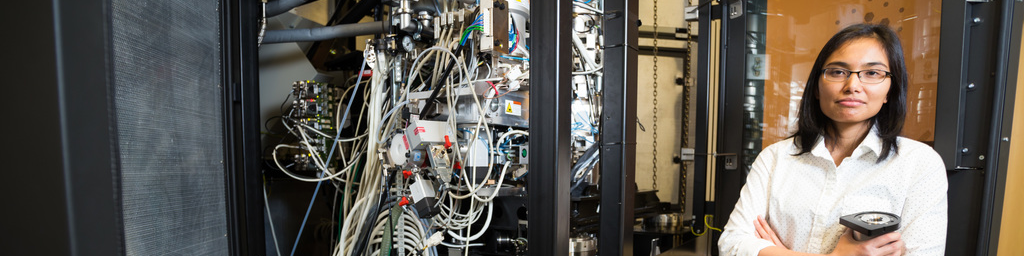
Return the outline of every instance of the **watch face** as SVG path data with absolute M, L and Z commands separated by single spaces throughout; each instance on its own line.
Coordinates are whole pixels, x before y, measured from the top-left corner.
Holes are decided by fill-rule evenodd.
M 409 52 L 413 51 L 415 45 L 411 38 L 407 36 L 403 36 L 401 39 L 401 46 L 404 51 Z

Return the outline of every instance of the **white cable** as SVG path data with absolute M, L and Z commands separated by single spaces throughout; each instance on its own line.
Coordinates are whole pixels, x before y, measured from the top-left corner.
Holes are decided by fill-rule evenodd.
M 438 46 L 434 46 L 426 49 L 418 55 L 413 63 L 412 67 L 422 66 L 420 62 L 425 54 L 429 52 L 436 51 L 440 51 L 449 55 L 453 59 L 458 62 L 456 64 L 463 68 L 462 69 L 464 76 L 469 73 L 463 65 L 459 65 L 458 58 L 450 49 L 443 47 Z M 416 76 L 421 68 L 416 68 L 409 70 L 409 75 L 407 76 L 411 81 L 411 78 Z M 421 84 L 422 85 L 416 89 L 419 90 L 425 85 Z M 406 87 L 406 94 L 408 94 L 409 87 Z
M 484 224 L 480 230 L 476 234 L 466 237 L 461 236 L 455 233 L 451 230 L 448 231 L 448 235 L 453 237 L 455 239 L 461 241 L 472 241 L 477 239 L 483 235 L 487 231 L 491 221 L 494 209 L 493 208 L 493 203 L 489 202 L 484 205 L 488 208 L 488 212 L 487 217 Z M 467 229 L 468 231 L 468 226 Z
M 309 126 L 300 122 L 297 122 L 296 124 L 302 127 L 314 132 L 321 136 L 323 136 L 329 139 L 334 139 L 334 136 L 329 135 L 319 130 Z
M 481 243 L 476 243 L 465 245 L 450 244 L 445 242 L 441 242 L 441 245 L 448 246 L 446 247 L 462 248 L 471 247 L 482 246 L 485 244 Z
M 278 149 L 283 148 L 291 148 L 302 149 L 302 147 L 293 146 L 284 144 L 281 144 L 276 146 L 272 153 L 272 157 L 277 167 L 283 172 L 289 176 L 297 180 L 308 182 L 316 182 L 328 180 L 333 179 L 346 172 L 352 168 L 356 163 L 351 164 L 347 166 L 342 170 L 336 173 L 320 178 L 305 178 L 292 173 L 282 166 L 281 166 L 276 154 Z M 362 151 L 358 154 L 362 156 Z
M 305 145 L 307 150 L 310 154 L 310 158 L 319 169 L 324 172 L 329 173 L 327 169 L 320 156 L 319 152 L 309 143 L 309 137 L 305 134 L 304 129 L 297 129 L 300 134 L 302 139 L 301 143 Z
M 500 174 L 498 182 L 494 186 L 494 190 L 491 195 L 485 198 L 481 198 L 474 194 L 473 195 L 473 199 L 483 202 L 491 202 L 498 194 L 500 190 L 502 184 L 507 172 L 507 170 L 511 163 L 511 161 L 507 161 L 504 165 Z
M 584 53 L 586 49 L 582 42 L 577 35 L 571 36 L 573 42 L 573 46 L 576 48 L 579 53 L 578 55 L 582 57 L 583 62 L 586 67 L 593 69 L 598 66 L 595 60 L 589 55 Z
M 452 194 L 451 196 L 458 199 L 462 199 L 472 197 L 476 200 L 483 202 L 488 202 L 492 200 L 496 196 L 506 174 L 509 162 L 506 162 L 506 165 L 504 166 L 498 182 L 495 187 L 495 190 L 490 198 L 484 199 L 476 195 L 476 191 L 487 183 L 483 181 L 477 189 L 472 189 L 470 194 L 464 196 L 460 196 Z M 518 130 L 512 130 L 501 135 L 497 140 L 499 144 L 503 143 L 508 136 L 515 135 L 527 136 L 530 134 L 524 131 Z M 490 176 L 491 170 L 489 167 L 485 179 Z M 493 143 L 490 148 L 494 148 Z M 493 159 L 492 157 L 488 157 L 488 159 Z M 491 164 L 489 160 L 489 166 Z

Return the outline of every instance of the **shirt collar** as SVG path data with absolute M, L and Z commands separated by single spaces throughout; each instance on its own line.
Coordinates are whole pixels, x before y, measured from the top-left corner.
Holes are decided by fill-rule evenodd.
M 864 154 L 865 153 L 872 153 L 876 158 L 880 156 L 882 144 L 877 132 L 877 127 L 872 126 L 868 134 L 858 147 L 854 152 L 854 156 L 858 156 L 858 153 Z
M 859 157 L 864 154 L 871 153 L 876 157 L 880 157 L 881 147 L 882 147 L 881 142 L 876 129 L 873 125 L 868 134 L 853 152 L 851 157 Z M 828 159 L 832 159 L 831 155 L 826 146 L 824 141 L 823 136 L 819 135 L 814 147 L 811 151 L 811 155 Z

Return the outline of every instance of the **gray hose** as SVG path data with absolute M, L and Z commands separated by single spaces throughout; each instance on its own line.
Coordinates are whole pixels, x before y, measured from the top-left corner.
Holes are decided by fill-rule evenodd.
M 266 16 L 271 17 L 287 12 L 292 9 L 300 6 L 305 4 L 313 2 L 309 0 L 275 0 L 277 1 L 266 2 Z
M 262 44 L 290 42 L 320 41 L 329 39 L 385 33 L 389 30 L 385 21 L 370 22 L 338 25 L 325 27 L 302 29 L 270 30 L 266 32 Z

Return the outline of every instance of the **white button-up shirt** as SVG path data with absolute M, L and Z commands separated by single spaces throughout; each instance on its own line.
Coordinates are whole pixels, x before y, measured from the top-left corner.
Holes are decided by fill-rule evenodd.
M 891 155 L 881 163 L 876 163 L 881 151 L 882 144 L 873 128 L 854 152 L 837 167 L 821 136 L 810 153 L 794 156 L 799 151 L 791 138 L 771 145 L 761 152 L 753 164 L 739 198 L 719 241 L 720 255 L 754 255 L 774 243 L 755 237 L 754 222 L 758 215 L 764 216 L 783 244 L 792 251 L 826 254 L 834 249 L 846 228 L 838 223 L 841 216 L 868 211 L 879 211 L 897 214 L 901 219 L 899 231 L 906 247 L 905 255 L 944 255 L 947 227 L 947 177 L 942 160 L 934 150 L 925 144 L 902 137 L 898 137 L 898 154 Z

